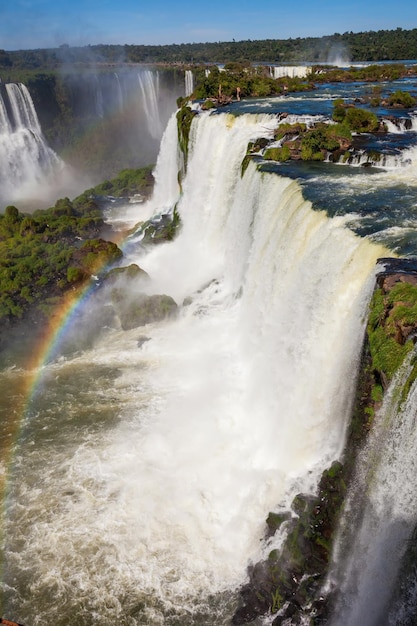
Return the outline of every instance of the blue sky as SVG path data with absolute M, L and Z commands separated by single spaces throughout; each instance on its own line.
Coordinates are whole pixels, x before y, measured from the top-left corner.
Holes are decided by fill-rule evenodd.
M 351 0 L 339 2 L 335 0 L 265 0 L 259 3 L 254 0 L 211 0 L 207 2 L 172 0 L 0 0 L 0 48 L 7 50 L 55 47 L 65 43 L 73 46 L 103 43 L 126 44 L 159 44 L 275 38 L 284 39 L 291 37 L 319 36 L 350 31 L 354 32 L 398 28 L 410 29 L 417 27 L 417 3 L 411 3 L 407 0 L 397 0 L 395 4 L 386 0 Z

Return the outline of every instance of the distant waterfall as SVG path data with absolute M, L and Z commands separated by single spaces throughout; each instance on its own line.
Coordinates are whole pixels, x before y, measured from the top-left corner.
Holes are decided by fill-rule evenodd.
M 185 73 L 185 96 L 189 96 L 193 93 L 194 89 L 194 79 L 193 72 L 190 70 L 186 70 Z
M 143 106 L 146 117 L 149 133 L 156 139 L 160 139 L 162 135 L 163 129 L 159 111 L 159 92 L 160 88 L 159 83 L 159 73 L 148 70 L 145 70 L 138 73 L 139 84 L 143 100 Z
M 302 78 L 306 78 L 311 71 L 311 67 L 307 66 L 271 66 L 271 73 L 272 77 L 276 79 L 284 77 L 295 78 L 295 77 Z
M 332 626 L 365 626 L 408 625 L 415 624 L 417 601 L 415 592 L 417 581 L 409 579 L 407 584 L 414 589 L 413 606 L 409 607 L 404 597 L 400 607 L 395 605 L 395 587 L 402 560 L 417 521 L 417 462 L 416 458 L 417 442 L 417 380 L 413 384 L 407 396 L 401 405 L 401 393 L 413 366 L 416 352 L 395 376 L 387 393 L 381 410 L 375 417 L 375 423 L 367 446 L 360 461 L 349 499 L 342 536 L 337 549 L 334 577 L 340 586 L 340 598 L 333 618 L 330 622 Z M 408 621 L 413 614 L 415 619 Z
M 98 117 L 104 118 L 104 102 L 103 95 L 100 83 L 96 75 L 95 80 L 96 78 L 95 103 L 96 109 Z
M 63 79 L 71 101 L 73 115 L 88 132 L 96 121 L 103 121 L 103 126 L 109 123 L 117 141 L 118 136 L 125 150 L 136 149 L 137 154 L 152 152 L 147 163 L 155 161 L 161 137 L 170 116 L 176 108 L 176 99 L 184 93 L 180 82 L 176 83 L 173 72 L 121 67 L 114 71 L 87 71 L 65 75 Z
M 52 183 L 56 174 L 62 170 L 64 164 L 55 153 L 47 144 L 42 134 L 40 125 L 32 99 L 25 85 L 8 83 L 0 93 L 0 201 L 10 202 L 25 198 L 29 200 L 45 193 L 45 187 Z
M 116 89 L 118 105 L 118 109 L 121 111 L 124 107 L 124 98 L 121 84 L 120 79 L 117 73 L 115 71 L 114 76 L 114 77 L 116 81 Z
M 15 129 L 29 129 L 38 134 L 42 133 L 33 102 L 25 85 L 9 83 L 5 85 L 14 120 Z

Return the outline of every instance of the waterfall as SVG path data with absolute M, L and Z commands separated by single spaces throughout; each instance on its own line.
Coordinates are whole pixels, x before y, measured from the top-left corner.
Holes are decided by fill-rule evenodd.
M 96 74 L 95 76 L 95 81 L 96 85 L 95 94 L 95 103 L 96 113 L 98 117 L 103 118 L 104 116 L 104 102 L 103 95 L 100 82 Z
M 416 524 L 417 514 L 416 452 L 417 446 L 417 381 L 413 383 L 406 399 L 402 399 L 402 391 L 414 365 L 416 356 L 414 351 L 393 380 L 385 396 L 382 408 L 376 416 L 369 442 L 360 459 L 352 490 L 349 496 L 342 534 L 336 552 L 336 564 L 331 578 L 340 586 L 340 596 L 331 625 L 351 626 L 379 626 L 389 624 L 412 624 L 401 613 L 410 609 L 402 602 L 402 608 L 393 605 L 395 587 L 403 556 Z M 416 581 L 409 579 L 409 587 Z M 413 613 L 414 617 L 416 603 L 414 599 Z
M 22 128 L 31 130 L 38 134 L 42 133 L 33 102 L 25 85 L 9 83 L 6 86 L 6 90 L 12 110 L 16 129 Z
M 115 71 L 114 76 L 114 77 L 116 81 L 116 90 L 117 96 L 118 108 L 121 112 L 122 111 L 124 107 L 124 100 L 122 88 L 118 74 Z
M 182 225 L 177 239 L 145 251 L 133 251 L 125 262 L 136 261 L 151 277 L 142 285 L 130 289 L 172 295 L 181 307 L 177 319 L 128 331 L 113 329 L 91 349 L 45 366 L 42 392 L 35 399 L 21 438 L 9 500 L 6 559 L 6 609 L 18 604 L 22 621 L 62 625 L 93 615 L 98 624 L 123 619 L 132 624 L 221 626 L 230 624 L 236 589 L 245 579 L 247 564 L 262 557 L 266 514 L 288 507 L 296 492 L 314 490 L 321 473 L 342 451 L 364 330 L 365 309 L 373 286 L 375 262 L 383 250 L 345 229 L 344 218 L 331 219 L 304 200 L 298 182 L 258 170 L 252 162 L 241 176 L 241 163 L 250 140 L 272 136 L 279 120 L 273 115 L 196 115 L 191 126 L 187 172 L 180 195 L 172 174 L 179 161 L 173 117 L 161 146 L 170 158 L 159 158 L 156 196 L 164 206 L 176 201 Z M 138 336 L 149 339 L 138 349 Z M 40 433 L 41 441 L 33 445 L 34 433 Z
M 4 103 L 3 98 L 0 97 L 0 135 L 5 134 L 9 134 L 11 131 L 11 126 L 7 111 Z
M 286 77 L 293 78 L 297 77 L 300 78 L 306 78 L 311 71 L 311 67 L 307 66 L 272 66 L 272 74 L 275 79 Z
M 53 183 L 58 175 L 62 172 L 64 165 L 62 161 L 47 144 L 42 134 L 40 125 L 33 102 L 25 85 L 9 83 L 5 85 L 5 90 L 0 96 L 0 201 L 12 202 L 18 200 L 35 198 L 39 196 L 44 197 L 46 188 Z
M 193 72 L 190 70 L 186 70 L 185 73 L 185 96 L 189 96 L 193 93 L 194 89 L 194 79 Z
M 153 138 L 158 139 L 161 137 L 163 129 L 159 111 L 159 73 L 148 70 L 142 70 L 138 75 L 139 84 L 142 97 L 143 106 L 147 122 L 148 130 L 150 134 Z

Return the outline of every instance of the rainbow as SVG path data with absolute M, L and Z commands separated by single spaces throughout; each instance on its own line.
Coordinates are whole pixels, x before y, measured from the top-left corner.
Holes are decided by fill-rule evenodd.
M 4 428 L 4 438 L 8 444 L 0 446 L 2 473 L 0 477 L 0 487 L 3 504 L 3 520 L 8 496 L 8 489 L 13 469 L 13 459 L 25 420 L 29 414 L 32 401 L 37 394 L 41 393 L 45 372 L 45 365 L 56 357 L 58 349 L 67 333 L 76 314 L 95 288 L 95 284 L 90 281 L 87 285 L 69 292 L 56 307 L 50 316 L 49 320 L 24 367 L 20 369 L 11 368 L 5 372 L 2 384 L 10 389 L 10 376 L 13 376 L 13 400 L 6 409 L 10 415 L 7 423 L 1 424 Z M 6 387 L 3 398 L 8 390 Z

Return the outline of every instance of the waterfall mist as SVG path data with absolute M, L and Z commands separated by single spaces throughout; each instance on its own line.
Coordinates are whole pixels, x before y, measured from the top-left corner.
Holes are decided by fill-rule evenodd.
M 17 202 L 27 208 L 36 208 L 56 199 L 58 192 L 71 190 L 73 181 L 72 174 L 66 165 L 48 145 L 43 135 L 36 111 L 28 89 L 22 84 L 11 84 L 1 85 L 0 94 L 0 207 Z
M 110 68 L 105 65 L 88 70 L 78 71 L 70 67 L 66 67 L 62 79 L 73 114 L 76 133 L 78 140 L 67 146 L 64 151 L 64 158 L 75 167 L 81 164 L 96 182 L 116 175 L 121 169 L 141 167 L 156 162 L 162 135 L 170 116 L 176 109 L 176 99 L 184 94 L 184 73 L 181 78 L 171 71 L 143 68 L 139 66 L 125 66 L 116 64 Z

